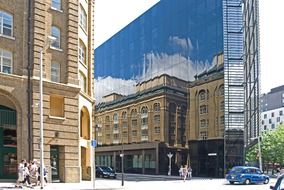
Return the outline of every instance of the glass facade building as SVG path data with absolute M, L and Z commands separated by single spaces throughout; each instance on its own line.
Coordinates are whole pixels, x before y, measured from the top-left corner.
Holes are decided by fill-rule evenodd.
M 95 51 L 95 92 L 97 108 L 107 104 L 114 104 L 118 101 L 104 102 L 104 97 L 114 93 L 125 97 L 136 93 L 137 84 L 152 80 L 156 77 L 165 74 L 190 83 L 197 80 L 196 76 L 213 68 L 216 55 L 222 54 L 224 67 L 222 72 L 224 77 L 224 125 L 222 137 L 201 140 L 197 139 L 194 144 L 186 143 L 190 153 L 184 156 L 187 163 L 193 162 L 193 158 L 198 160 L 201 155 L 209 157 L 206 162 L 210 162 L 211 156 L 217 156 L 219 168 L 215 168 L 216 172 L 203 172 L 210 167 L 198 162 L 194 175 L 220 177 L 231 167 L 243 163 L 244 113 L 244 91 L 243 84 L 244 80 L 243 53 L 243 8 L 242 0 L 161 0 L 151 8 L 101 45 Z M 190 117 L 187 115 L 186 126 Z M 167 162 L 163 166 L 158 166 L 167 168 Z M 165 146 L 170 145 L 165 140 Z M 164 158 L 168 152 L 164 151 Z M 109 163 L 112 159 L 103 162 Z M 191 147 L 196 150 L 191 152 Z M 149 165 L 155 164 L 149 161 Z M 216 143 L 215 148 L 212 144 Z M 140 160 L 139 156 L 135 159 Z
M 259 58 L 259 21 L 258 19 L 259 15 L 258 10 L 259 12 L 259 7 L 258 0 L 246 0 L 244 4 L 244 67 L 245 79 L 244 83 L 245 91 L 245 108 L 246 112 L 245 117 L 245 143 L 246 147 L 260 135 L 260 93 L 259 75 L 260 71 Z

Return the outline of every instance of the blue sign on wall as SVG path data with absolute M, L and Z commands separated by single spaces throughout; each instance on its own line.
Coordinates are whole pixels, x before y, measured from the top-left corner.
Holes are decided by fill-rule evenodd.
M 96 148 L 95 147 L 97 146 L 97 141 L 96 140 L 92 140 L 91 143 L 92 147 Z

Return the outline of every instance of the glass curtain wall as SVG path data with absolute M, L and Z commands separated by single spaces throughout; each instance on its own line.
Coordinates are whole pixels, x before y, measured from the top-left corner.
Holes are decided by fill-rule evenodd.
M 243 16 L 242 7 L 242 0 L 223 0 L 223 7 L 224 29 L 224 81 L 225 103 L 225 121 L 224 144 L 224 171 L 225 173 L 232 167 L 236 165 L 241 165 L 243 162 L 243 153 L 244 151 L 243 146 L 244 118 L 244 89 L 243 85 L 244 79 L 243 70 L 243 25 L 242 14 Z
M 242 3 L 241 0 L 181 0 L 177 1 L 171 0 L 162 0 L 109 39 L 95 50 L 95 90 L 96 104 L 105 105 L 113 105 L 121 100 L 114 100 L 110 102 L 105 101 L 103 97 L 114 93 L 124 96 L 130 96 L 136 93 L 136 84 L 150 80 L 163 74 L 178 78 L 189 82 L 197 80 L 195 76 L 212 68 L 214 63 L 213 59 L 215 55 L 224 54 L 224 69 L 225 115 L 224 150 L 225 154 L 224 159 L 224 167 L 227 168 L 235 164 L 243 163 L 243 155 L 244 102 L 243 73 L 243 59 Z M 163 166 L 159 166 L 161 172 L 164 166 L 167 171 L 167 165 Z M 199 155 L 195 155 L 197 160 L 199 159 Z M 160 157 L 167 158 L 166 154 Z M 171 131 L 164 132 L 169 135 Z M 166 122 L 171 118 L 165 118 Z M 222 170 L 218 175 L 226 170 Z
M 246 0 L 244 4 L 244 25 L 245 23 L 244 32 L 244 37 L 245 41 L 244 46 L 244 58 L 245 80 L 244 84 L 245 86 L 245 99 L 246 97 L 245 106 L 246 111 L 245 120 L 245 146 L 249 145 L 251 141 L 255 140 L 255 138 L 259 136 L 260 128 L 259 130 L 260 124 L 260 118 L 259 114 L 260 108 L 259 96 L 260 92 L 259 87 L 259 74 L 260 70 L 259 59 L 259 41 L 258 8 L 258 0 Z

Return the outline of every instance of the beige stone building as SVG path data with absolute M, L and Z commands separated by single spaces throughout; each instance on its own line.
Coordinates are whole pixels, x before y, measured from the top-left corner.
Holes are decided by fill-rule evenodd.
M 43 50 L 43 112 L 44 134 L 44 160 L 46 167 L 50 169 L 51 178 L 65 182 L 77 182 L 91 179 L 92 153 L 90 142 L 92 138 L 93 127 L 92 115 L 93 97 L 93 28 L 94 0 L 20 0 L 0 0 L 0 178 L 16 178 L 17 163 L 22 159 L 32 160 L 40 158 L 39 143 L 40 132 L 39 101 L 39 86 L 40 54 Z M 53 36 L 53 41 L 49 43 L 49 36 Z
M 167 174 L 168 170 L 169 160 L 167 154 L 172 153 L 171 164 L 172 171 L 176 173 L 180 165 L 187 162 L 188 151 L 186 137 L 186 123 L 187 101 L 187 82 L 165 74 L 143 82 L 136 85 L 136 93 L 126 96 L 119 95 L 114 93 L 104 97 L 103 102 L 99 103 L 96 107 L 95 119 L 97 132 L 95 137 L 98 141 L 98 146 L 96 149 L 96 163 L 99 165 L 108 165 L 114 167 L 116 170 L 121 171 L 122 160 L 119 154 L 124 153 L 124 166 L 125 172 L 156 174 Z

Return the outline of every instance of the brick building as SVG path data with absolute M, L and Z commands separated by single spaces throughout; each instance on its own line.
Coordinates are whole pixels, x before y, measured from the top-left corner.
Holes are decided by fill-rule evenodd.
M 35 0 L 24 0 L 20 1 L 12 0 L 0 0 L 0 178 L 16 178 L 17 163 L 22 159 L 39 159 L 39 133 L 40 121 L 39 110 L 39 87 L 40 51 L 43 50 L 43 113 L 44 135 L 44 161 L 47 168 L 54 168 L 50 174 L 52 178 L 65 182 L 78 182 L 83 179 L 91 180 L 91 150 L 89 142 L 92 138 L 93 72 L 93 24 L 94 0 L 80 0 L 76 1 L 56 0 L 47 1 Z M 49 43 L 48 36 L 52 36 L 55 40 Z

